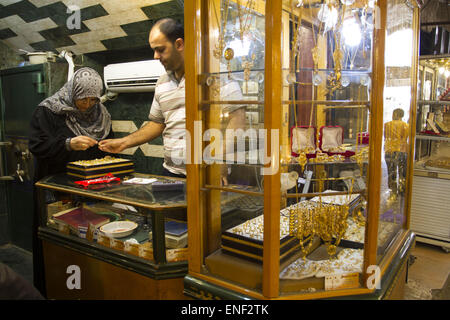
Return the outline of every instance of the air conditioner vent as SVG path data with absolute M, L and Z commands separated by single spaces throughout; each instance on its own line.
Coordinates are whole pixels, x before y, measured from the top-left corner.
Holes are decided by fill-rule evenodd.
M 105 66 L 104 71 L 105 85 L 107 90 L 111 92 L 121 93 L 128 92 L 147 92 L 154 91 L 156 83 L 161 75 L 165 73 L 165 70 L 162 64 L 157 60 L 149 60 L 147 61 L 142 61 L 116 64 L 112 64 Z

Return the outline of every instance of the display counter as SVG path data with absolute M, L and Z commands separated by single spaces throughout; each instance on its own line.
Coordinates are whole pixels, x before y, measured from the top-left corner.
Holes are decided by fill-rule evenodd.
M 401 299 L 407 272 L 407 260 L 416 236 L 409 230 L 417 87 L 419 8 L 416 1 L 390 0 L 377 2 L 375 6 L 369 1 L 330 1 L 322 2 L 289 0 L 271 1 L 200 0 L 185 3 L 186 42 L 192 44 L 186 48 L 186 127 L 192 139 L 187 155 L 187 186 L 189 233 L 189 271 L 185 279 L 185 293 L 197 299 L 340 299 Z M 259 203 L 259 210 L 234 213 L 220 203 L 231 193 L 240 194 L 244 203 Z M 224 178 L 233 188 L 223 184 Z
M 448 208 L 448 191 L 450 187 L 450 98 L 447 71 L 450 67 L 450 55 L 441 56 L 421 56 L 419 62 L 419 100 L 417 104 L 416 147 L 414 167 L 414 177 L 412 187 L 411 220 L 411 228 L 417 235 L 418 241 L 440 246 L 448 253 L 450 249 L 450 212 Z
M 37 236 L 42 242 L 47 294 L 48 299 L 173 299 L 186 298 L 183 294 L 183 277 L 187 272 L 187 237 L 185 179 L 138 174 L 105 184 L 95 184 L 85 187 L 75 184 L 77 179 L 64 174 L 47 177 L 36 183 L 40 213 L 40 224 Z

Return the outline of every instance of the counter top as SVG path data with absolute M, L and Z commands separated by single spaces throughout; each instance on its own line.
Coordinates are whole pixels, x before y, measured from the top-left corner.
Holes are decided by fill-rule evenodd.
M 183 190 L 176 190 L 154 191 L 151 184 L 123 184 L 122 181 L 109 184 L 103 184 L 93 185 L 85 188 L 74 183 L 77 179 L 70 177 L 64 173 L 46 177 L 36 183 L 36 187 L 46 189 L 74 194 L 78 195 L 135 206 L 152 210 L 164 210 L 170 208 L 187 208 L 186 195 L 186 189 L 184 186 Z M 131 177 L 150 178 L 155 178 L 159 181 L 165 182 L 176 181 L 181 181 L 185 183 L 186 179 L 136 173 Z

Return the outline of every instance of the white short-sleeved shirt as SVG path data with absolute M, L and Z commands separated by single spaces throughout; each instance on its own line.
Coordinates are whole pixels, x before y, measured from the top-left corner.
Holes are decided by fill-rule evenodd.
M 159 123 L 165 124 L 165 128 L 162 134 L 164 147 L 164 161 L 163 166 L 169 171 L 175 174 L 182 174 L 186 175 L 185 156 L 186 158 L 186 124 L 185 101 L 185 76 L 179 82 L 171 71 L 160 77 L 156 85 L 154 97 L 149 116 L 149 120 Z M 242 92 L 239 85 L 236 81 L 226 81 L 221 85 L 220 92 L 221 99 L 226 100 L 242 100 Z M 240 105 L 224 105 L 223 112 L 230 113 L 244 106 Z
M 179 82 L 171 71 L 160 77 L 156 85 L 154 97 L 149 116 L 149 120 L 159 123 L 165 124 L 165 128 L 162 134 L 164 147 L 164 161 L 163 166 L 169 171 L 175 174 L 182 174 L 186 175 L 185 160 L 186 140 L 186 125 L 185 102 L 185 80 L 184 75 Z

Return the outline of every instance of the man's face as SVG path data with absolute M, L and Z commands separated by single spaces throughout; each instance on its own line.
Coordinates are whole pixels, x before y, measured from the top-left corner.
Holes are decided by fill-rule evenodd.
M 160 32 L 158 28 L 156 28 L 151 31 L 149 38 L 149 42 L 150 46 L 154 51 L 154 59 L 158 59 L 163 65 L 167 71 L 171 71 L 175 72 L 178 71 L 181 65 L 184 64 L 182 53 L 183 48 L 180 45 L 181 38 L 174 43 L 170 42 L 164 34 Z

